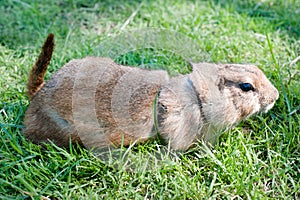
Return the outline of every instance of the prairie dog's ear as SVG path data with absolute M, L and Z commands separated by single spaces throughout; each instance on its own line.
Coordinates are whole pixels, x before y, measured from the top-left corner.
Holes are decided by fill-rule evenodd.
M 191 74 L 191 76 L 195 78 L 199 78 L 201 77 L 205 79 L 205 81 L 207 81 L 211 83 L 215 83 L 218 82 L 219 74 L 219 70 L 220 66 L 216 64 L 210 63 L 191 63 L 193 70 Z
M 220 81 L 219 70 L 220 72 L 220 66 L 216 64 L 210 63 L 191 63 L 193 70 L 191 74 L 189 76 L 195 86 L 196 91 L 200 94 L 201 94 L 207 97 L 205 98 L 210 98 L 207 96 L 212 95 L 218 95 L 220 91 L 219 90 L 218 85 Z
M 192 67 L 194 73 L 195 72 L 200 73 L 205 76 L 210 76 L 214 74 L 217 75 L 219 70 L 219 65 L 212 63 L 190 63 Z

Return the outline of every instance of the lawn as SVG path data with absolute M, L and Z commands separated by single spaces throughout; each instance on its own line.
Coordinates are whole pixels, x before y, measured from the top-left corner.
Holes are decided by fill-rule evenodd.
M 300 199 L 300 24 L 300 0 L 251 0 L 247 1 L 229 0 L 200 1 L 192 0 L 150 0 L 146 1 L 136 0 L 129 1 L 113 0 L 96 1 L 72 0 L 0 0 L 0 195 L 0 199 L 239 199 Z M 155 140 L 125 150 L 130 164 L 122 162 L 112 164 L 97 158 L 93 152 L 77 146 L 71 146 L 68 150 L 49 144 L 43 148 L 28 141 L 22 136 L 23 118 L 29 101 L 25 93 L 25 87 L 29 70 L 37 57 L 44 40 L 49 32 L 55 33 L 56 46 L 46 79 L 69 60 L 90 55 L 109 55 L 119 62 L 134 66 L 142 65 L 150 69 L 164 68 L 172 75 L 189 72 L 186 60 L 206 61 L 220 63 L 253 63 L 261 68 L 280 92 L 280 97 L 271 111 L 244 121 L 237 127 L 223 133 L 214 148 L 208 149 L 201 143 L 184 154 L 171 156 L 163 155 L 161 160 L 158 154 L 159 143 Z M 135 39 L 146 34 L 155 35 L 151 40 L 150 48 Z M 164 37 L 159 37 L 160 29 Z M 149 162 L 144 162 L 147 158 L 151 158 Z

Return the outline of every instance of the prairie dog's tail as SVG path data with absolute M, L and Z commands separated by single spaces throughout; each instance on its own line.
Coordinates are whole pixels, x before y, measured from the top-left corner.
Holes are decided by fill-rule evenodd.
M 54 48 L 54 36 L 51 32 L 45 41 L 40 54 L 37 60 L 34 65 L 33 65 L 28 78 L 27 87 L 27 94 L 31 99 L 37 91 L 43 86 L 44 82 L 44 78 L 46 71 L 51 59 Z

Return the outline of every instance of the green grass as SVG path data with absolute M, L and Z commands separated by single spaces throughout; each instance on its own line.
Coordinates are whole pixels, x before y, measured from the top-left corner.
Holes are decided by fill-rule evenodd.
M 0 164 L 0 199 L 7 199 L 79 199 L 244 199 L 300 199 L 300 189 L 300 61 L 294 62 L 300 51 L 300 0 L 260 1 L 256 0 L 242 1 L 233 0 L 225 1 L 186 1 L 182 0 L 170 1 L 123 1 L 45 0 L 1 0 L 0 5 Z M 280 98 L 273 109 L 267 114 L 255 117 L 243 122 L 236 128 L 224 133 L 214 148 L 210 150 L 200 145 L 179 156 L 167 156 L 156 165 L 151 162 L 144 166 L 143 159 L 157 160 L 157 145 L 155 141 L 133 147 L 126 152 L 131 163 L 126 167 L 114 167 L 103 162 L 91 152 L 76 146 L 67 151 L 52 144 L 47 145 L 44 149 L 26 140 L 22 135 L 22 120 L 29 102 L 25 94 L 25 86 L 28 72 L 32 64 L 36 59 L 43 41 L 48 33 L 53 32 L 56 37 L 56 48 L 47 74 L 47 78 L 69 60 L 99 53 L 99 45 L 120 33 L 134 29 L 144 29 L 148 27 L 161 28 L 182 34 L 194 41 L 202 52 L 210 56 L 203 61 L 217 62 L 254 63 L 262 69 L 280 91 Z M 144 63 L 146 67 L 155 68 L 160 66 L 172 73 L 185 73 L 190 70 L 179 50 L 172 53 L 172 49 L 135 49 L 125 46 L 128 51 L 116 58 L 118 62 L 136 65 Z

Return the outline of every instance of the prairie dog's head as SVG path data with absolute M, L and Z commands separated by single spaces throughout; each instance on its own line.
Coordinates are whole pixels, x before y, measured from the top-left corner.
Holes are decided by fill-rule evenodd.
M 225 126 L 234 124 L 256 113 L 265 112 L 272 108 L 279 95 L 277 90 L 258 67 L 253 65 L 235 64 L 219 64 L 199 63 L 197 64 L 193 64 L 193 71 L 190 76 L 193 82 L 202 102 L 203 111 L 206 118 L 207 122 L 219 126 Z

